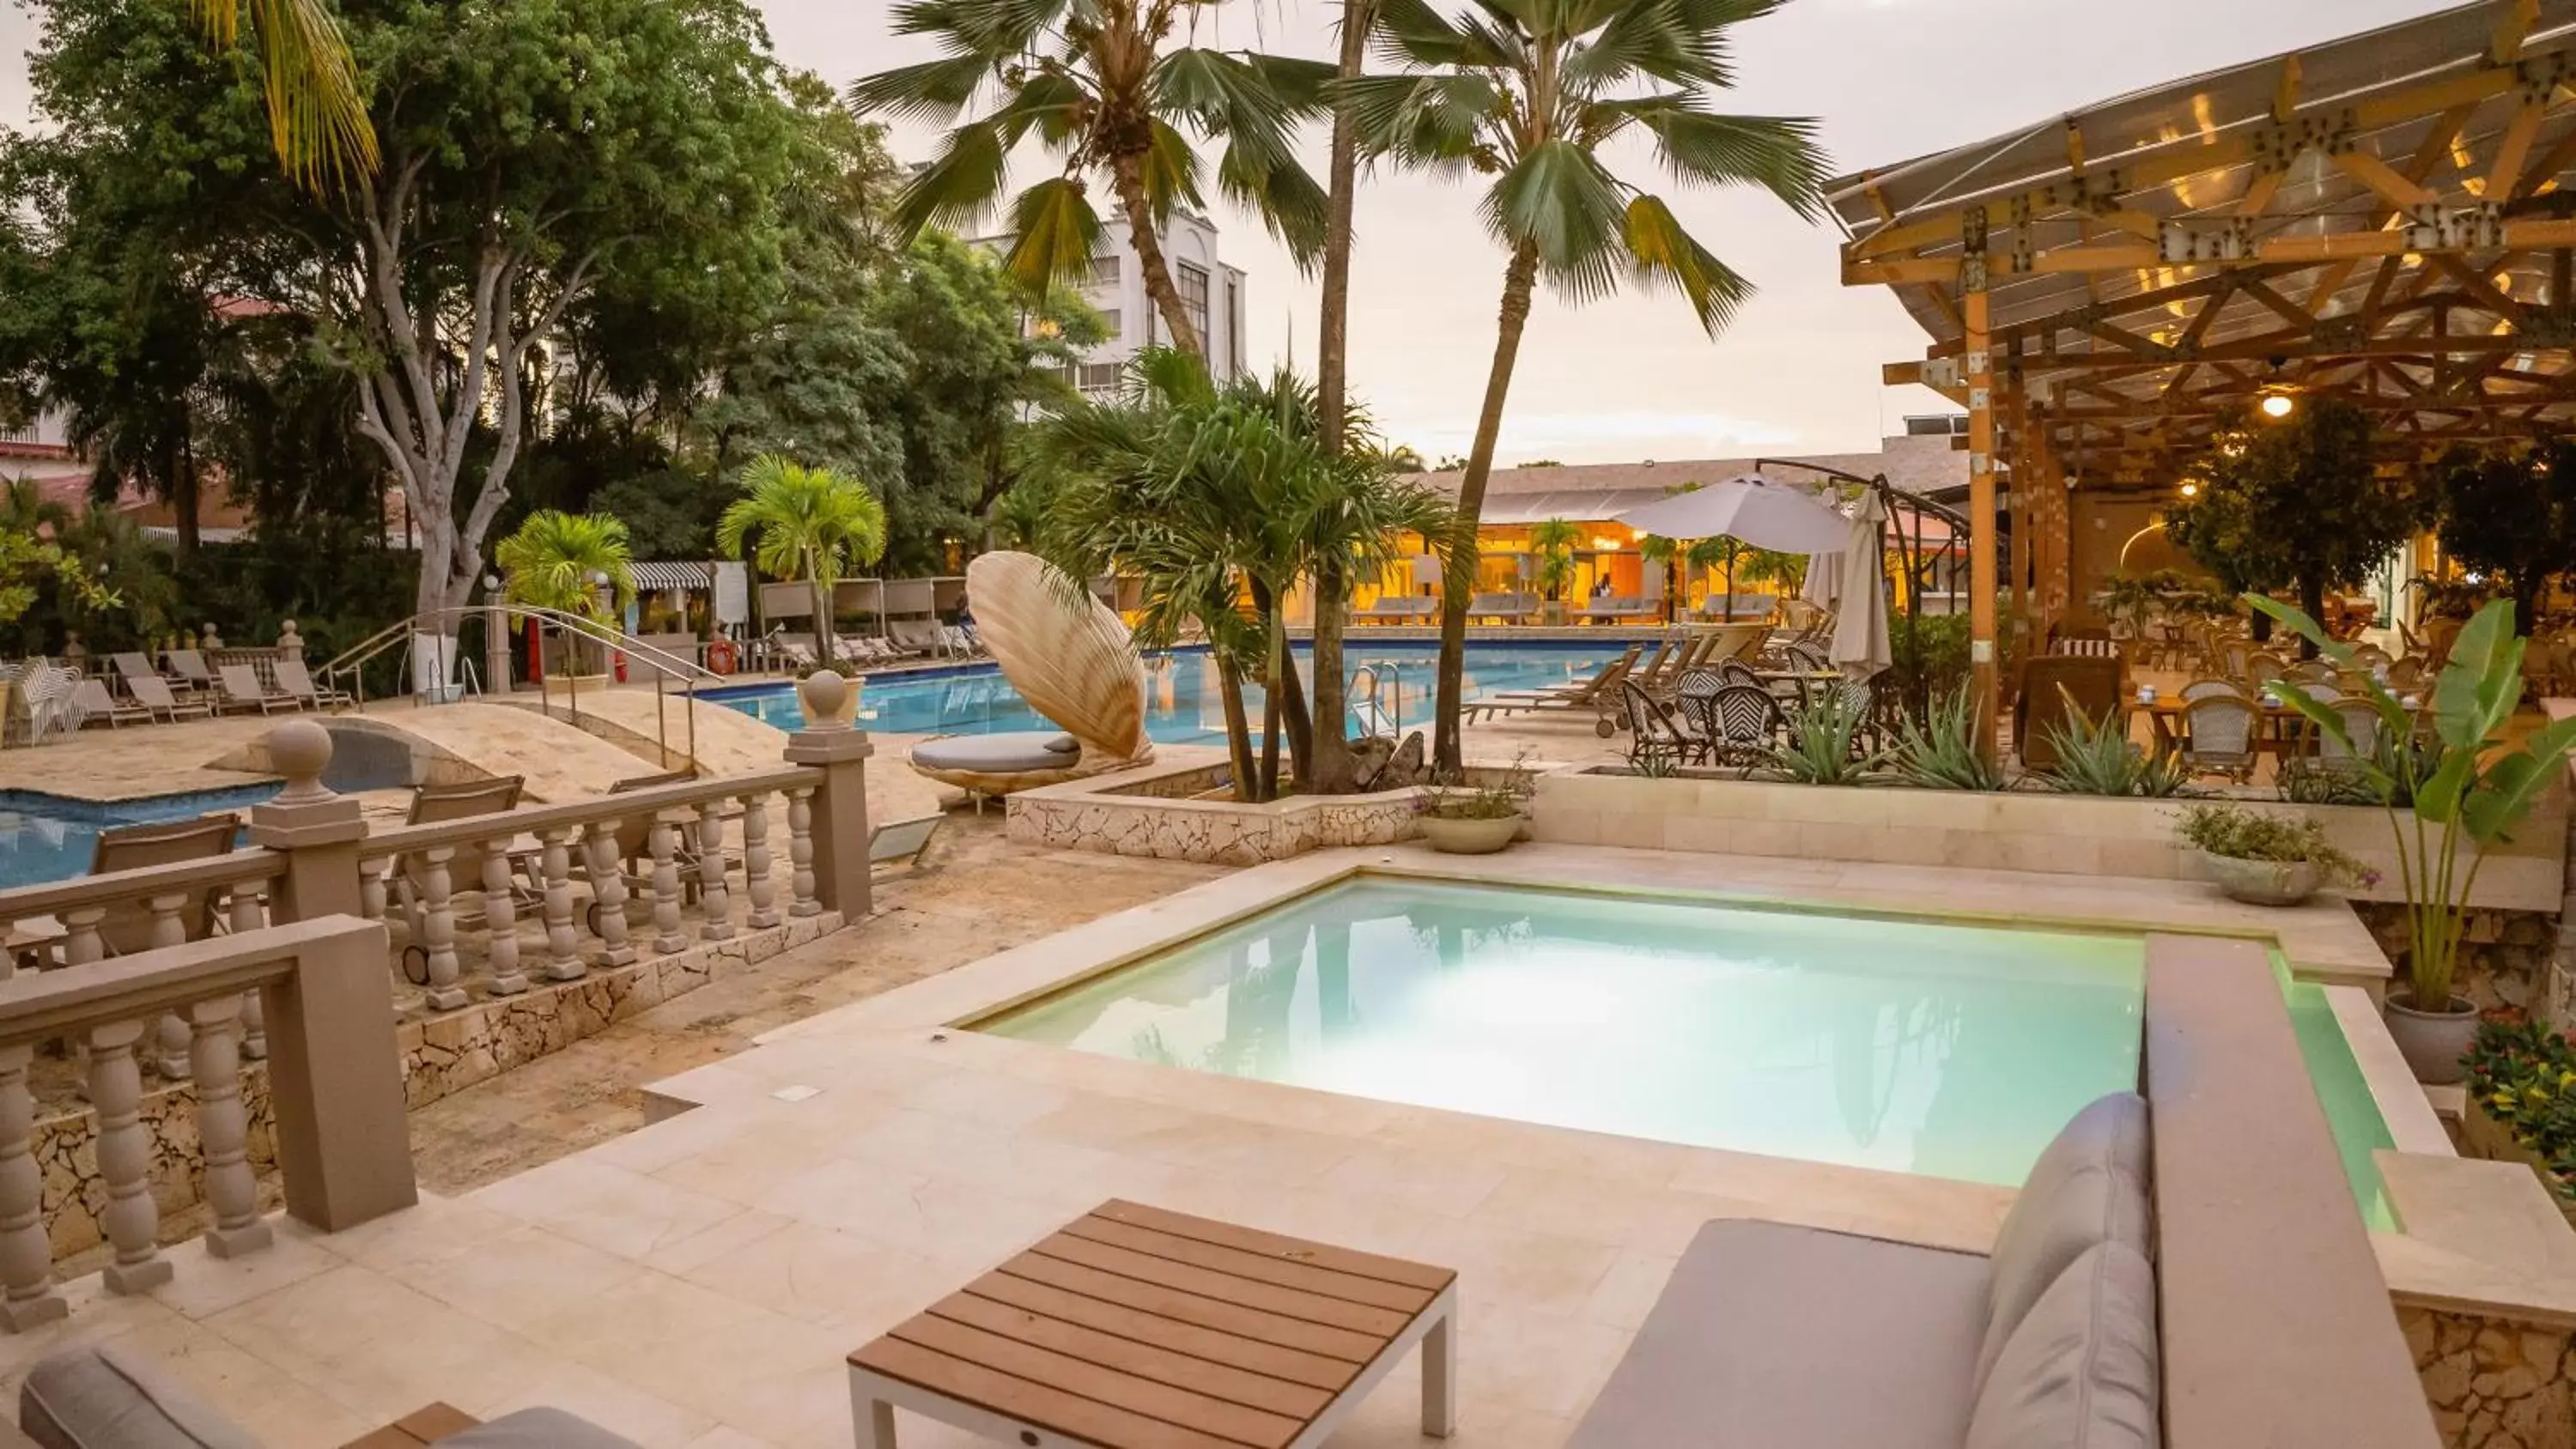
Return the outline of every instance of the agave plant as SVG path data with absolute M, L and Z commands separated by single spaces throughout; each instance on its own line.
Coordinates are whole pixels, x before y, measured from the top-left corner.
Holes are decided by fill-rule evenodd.
M 1965 689 L 1944 691 L 1934 698 L 1921 724 L 1909 718 L 1902 724 L 1899 739 L 1892 752 L 1892 763 L 1906 782 L 1920 788 L 1989 792 L 2002 790 L 2006 784 L 2000 767 L 1980 750 L 1977 705 L 1973 694 Z
M 2039 730 L 2056 755 L 2056 762 L 2045 774 L 2046 785 L 2062 793 L 2126 798 L 2140 796 L 2163 798 L 2181 794 L 2191 781 L 2188 769 L 2168 752 L 2149 752 L 2131 742 L 2118 715 L 2098 721 L 2088 717 L 2061 685 L 2066 707 L 2063 721 L 2044 724 Z
M 2386 800 L 2407 907 L 2410 989 L 2417 1010 L 2438 1013 L 2453 1009 L 2452 985 L 2469 899 L 2489 849 L 2509 840 L 2559 775 L 2576 740 L 2576 717 L 2554 721 L 2506 749 L 2505 732 L 2523 697 L 2522 663 L 2526 641 L 2516 637 L 2512 602 L 2498 599 L 2481 607 L 2456 638 L 2422 721 L 2441 748 L 2429 757 L 2404 748 L 2402 773 L 2393 773 L 2381 753 L 2357 748 L 2341 715 L 2292 681 L 2275 681 L 2274 692 L 2355 759 L 2352 766 Z M 2382 737 L 2412 742 L 2420 729 L 2418 715 L 2369 672 L 2352 668 L 2353 648 L 2333 639 L 2306 612 L 2251 594 L 2246 599 L 2360 681 Z M 2392 802 L 2411 799 L 2411 811 Z
M 1768 747 L 1767 764 L 1777 776 L 1794 783 L 1830 786 L 1860 785 L 1890 760 L 1890 752 L 1864 749 L 1861 738 L 1867 715 L 1859 699 L 1841 690 L 1831 690 L 1788 715 L 1786 739 Z

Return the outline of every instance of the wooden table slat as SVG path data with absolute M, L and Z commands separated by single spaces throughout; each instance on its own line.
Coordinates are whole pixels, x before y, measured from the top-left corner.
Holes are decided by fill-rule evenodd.
M 1436 1292 L 1448 1286 L 1456 1276 L 1453 1270 L 1308 1241 L 1123 1200 L 1112 1200 L 1093 1212 L 1094 1216 L 1248 1252 Z
M 1096 1216 L 1067 1225 L 1065 1233 L 1168 1260 L 1252 1280 L 1411 1315 L 1430 1303 L 1437 1291 L 1363 1277 L 1273 1255 L 1246 1251 Z
M 922 1314 L 892 1329 L 891 1336 L 957 1359 L 1114 1408 L 1257 1449 L 1283 1449 L 1308 1420 L 1270 1413 L 1149 1379 L 935 1314 Z
M 1125 1449 L 1241 1449 L 1231 1441 L 1104 1404 L 889 1336 L 877 1339 L 851 1355 L 851 1362 L 893 1379 L 1056 1432 Z
M 1169 1286 L 1145 1282 L 1058 1259 L 1027 1253 L 1005 1265 L 1000 1272 L 1194 1325 L 1340 1360 L 1355 1369 L 1369 1360 L 1382 1340 L 1374 1335 L 1312 1323 L 1206 1297 Z
M 1306 1423 L 1330 1403 L 1333 1393 L 1123 1337 L 985 1297 L 970 1288 L 930 1307 L 928 1313 L 1136 1377 Z
M 1153 1257 L 1059 1232 L 1035 1246 L 1035 1253 L 1149 1282 L 1161 1283 L 1210 1298 L 1369 1335 L 1382 1342 L 1400 1332 L 1412 1315 L 1272 1285 Z
M 999 1271 L 976 1281 L 965 1290 L 970 1294 L 1113 1335 L 1327 1393 L 1339 1391 L 1356 1375 L 1356 1363 L 1292 1349 L 1097 1298 Z
M 434 1402 L 345 1445 L 342 1449 L 414 1449 L 479 1426 L 481 1421 L 444 1402 Z

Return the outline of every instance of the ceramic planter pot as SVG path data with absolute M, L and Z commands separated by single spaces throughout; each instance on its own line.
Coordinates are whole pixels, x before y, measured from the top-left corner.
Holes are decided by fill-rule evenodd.
M 2472 1001 L 2453 995 L 2447 1010 L 2426 1011 L 2415 1008 L 2410 995 L 2392 993 L 2384 1004 L 2384 1015 L 2390 1034 L 2419 1082 L 2426 1085 L 2455 1085 L 2464 1079 L 2462 1060 L 2474 1043 L 2481 1019 Z
M 2281 907 L 2298 905 L 2313 895 L 2322 883 L 2323 872 L 2316 863 L 2251 860 L 2216 855 L 2204 851 L 2199 854 L 2205 872 L 2227 897 L 2248 904 Z
M 1425 839 L 1435 850 L 1445 853 L 1482 855 L 1500 852 L 1513 842 L 1524 821 L 1517 815 L 1486 819 L 1450 819 L 1426 815 L 1417 821 Z

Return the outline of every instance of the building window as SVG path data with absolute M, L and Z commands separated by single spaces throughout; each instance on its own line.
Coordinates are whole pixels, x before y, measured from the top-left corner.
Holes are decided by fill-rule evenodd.
M 1116 308 L 1102 309 L 1100 315 L 1104 326 L 1106 338 L 1111 341 L 1123 339 L 1123 330 L 1121 310 Z
M 1245 373 L 1243 346 L 1243 318 L 1241 293 L 1238 277 L 1228 276 L 1226 292 L 1226 314 L 1229 320 L 1229 335 L 1226 353 L 1232 375 L 1239 377 Z
M 1116 254 L 1091 257 L 1090 264 L 1089 286 L 1099 288 L 1116 288 L 1122 283 L 1121 260 Z
M 1086 393 L 1114 391 L 1120 384 L 1122 373 L 1121 364 L 1114 362 L 1081 364 L 1079 372 L 1079 387 Z
M 1177 289 L 1186 315 L 1204 350 L 1209 339 L 1210 293 L 1210 279 L 1207 271 L 1188 262 L 1180 262 L 1177 267 Z

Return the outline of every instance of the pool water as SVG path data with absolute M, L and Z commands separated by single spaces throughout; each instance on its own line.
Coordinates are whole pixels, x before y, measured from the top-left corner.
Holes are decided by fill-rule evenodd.
M 2276 954 L 2274 967 L 2286 986 L 2292 1024 L 2366 1225 L 2375 1230 L 2396 1230 L 2398 1223 L 2372 1152 L 2395 1147 L 2393 1139 L 2321 985 L 2289 981 L 2286 965 Z
M 926 734 L 973 734 L 1054 729 L 1023 702 L 994 666 L 988 664 L 941 671 L 869 675 L 862 691 L 862 724 L 875 731 Z M 1223 710 L 1214 688 L 1216 674 L 1203 650 L 1181 650 L 1147 660 L 1147 729 L 1161 743 L 1223 743 Z M 1589 679 L 1626 645 L 1606 642 L 1542 647 L 1471 646 L 1465 656 L 1465 699 Z M 1428 726 L 1438 651 L 1433 646 L 1380 645 L 1354 639 L 1345 653 L 1348 671 L 1372 664 L 1385 672 L 1381 700 L 1405 731 Z M 711 692 L 703 697 L 787 730 L 802 727 L 802 713 L 791 684 L 777 683 Z M 1262 690 L 1247 688 L 1247 709 L 1257 722 L 1262 708 Z M 1302 646 L 1295 654 L 1300 675 L 1311 684 L 1311 659 Z
M 2017 1186 L 2046 1142 L 2088 1101 L 2138 1084 L 2145 944 L 2136 936 L 1980 927 L 1579 893 L 1362 878 L 1309 895 L 1230 928 L 986 1022 L 978 1029 L 1097 1053 L 1391 1101 L 1723 1149 Z
M 81 876 L 90 869 L 96 839 L 102 830 L 124 825 L 184 819 L 216 811 L 246 810 L 275 796 L 281 787 L 275 783 L 259 784 L 109 802 L 82 801 L 34 791 L 0 790 L 0 888 L 18 887 Z

